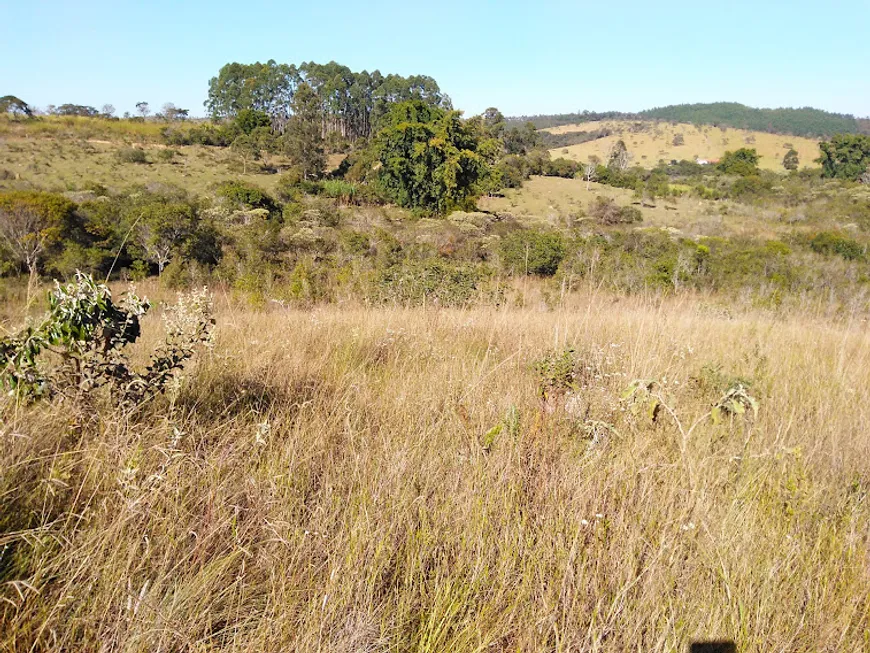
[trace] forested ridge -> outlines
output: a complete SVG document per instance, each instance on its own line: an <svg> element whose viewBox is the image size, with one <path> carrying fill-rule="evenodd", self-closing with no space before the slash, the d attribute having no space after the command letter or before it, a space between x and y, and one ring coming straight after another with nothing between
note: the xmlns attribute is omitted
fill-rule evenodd
<svg viewBox="0 0 870 653"><path fill-rule="evenodd" d="M733 102L719 102L672 105L650 109L636 113L619 112L615 111L599 112L586 111L574 113L515 117L507 120L521 122L531 122L539 129L604 120L661 120L688 123L698 125L709 125L810 137L827 138L838 133L870 133L870 121L847 114L838 114L809 107L799 108L756 108Z"/></svg>

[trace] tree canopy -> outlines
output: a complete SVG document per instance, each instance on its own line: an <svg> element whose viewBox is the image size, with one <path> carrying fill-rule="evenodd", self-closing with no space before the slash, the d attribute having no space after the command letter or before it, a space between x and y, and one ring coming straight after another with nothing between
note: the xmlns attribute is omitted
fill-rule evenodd
<svg viewBox="0 0 870 653"><path fill-rule="evenodd" d="M870 136L854 134L837 134L829 141L820 143L821 155L819 161L822 165L824 177L855 180L861 178L870 171Z"/></svg>
<svg viewBox="0 0 870 653"><path fill-rule="evenodd" d="M743 177L757 175L759 171L758 164L760 157L754 148L741 148L735 151L727 151L723 156L717 166L718 170L724 173L738 175Z"/></svg>
<svg viewBox="0 0 870 653"><path fill-rule="evenodd" d="M461 120L459 111L446 111L420 100L413 100L394 105L384 119L384 126L375 139L374 148L380 165L379 182L386 195L401 206L443 213L456 208L465 208L480 190L480 184L486 177L489 167L487 156L488 149L474 130Z"/></svg>
<svg viewBox="0 0 870 653"><path fill-rule="evenodd" d="M269 116L277 131L283 131L293 112L293 97L302 83L307 84L317 97L324 130L337 133L351 140L371 135L376 129L379 122L393 104L409 100L419 100L431 105L447 109L451 108L449 97L442 93L434 79L423 75L402 76L398 75L383 75L378 71L353 72L347 67L334 62L323 64L308 62L299 65L279 64L271 60L265 63L244 64L236 63L226 64L210 82L206 107L214 118L233 117L246 108L260 111Z"/></svg>

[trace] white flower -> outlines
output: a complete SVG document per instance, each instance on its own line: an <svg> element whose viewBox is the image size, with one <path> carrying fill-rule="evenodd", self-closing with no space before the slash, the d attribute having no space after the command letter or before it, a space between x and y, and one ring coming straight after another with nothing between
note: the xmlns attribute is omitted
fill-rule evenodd
<svg viewBox="0 0 870 653"><path fill-rule="evenodd" d="M267 420L262 422L257 425L257 429L255 435L255 443L259 445L265 445L267 441L267 438L271 430L271 423Z"/></svg>
<svg viewBox="0 0 870 653"><path fill-rule="evenodd" d="M589 525L589 521L586 519L581 519L580 522L581 525L584 526L584 527Z"/></svg>

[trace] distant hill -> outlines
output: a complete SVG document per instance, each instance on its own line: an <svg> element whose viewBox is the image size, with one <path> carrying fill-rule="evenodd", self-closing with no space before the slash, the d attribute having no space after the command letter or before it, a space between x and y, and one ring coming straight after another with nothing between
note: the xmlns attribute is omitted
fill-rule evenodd
<svg viewBox="0 0 870 653"><path fill-rule="evenodd" d="M859 133L859 121L852 115L832 113L808 107L802 108L780 108L776 109L754 108L737 103L723 103L674 105L644 111L639 114L640 119L654 119L688 123L730 127L749 130L809 137L825 138L837 133Z"/></svg>
<svg viewBox="0 0 870 653"><path fill-rule="evenodd" d="M834 113L812 108L783 108L773 109L749 107L738 103L721 102L677 105L655 108L637 113L605 112L583 112L571 114L525 116L509 119L519 121L530 121L539 129L606 120L656 120L727 127L779 134L788 134L813 138L827 138L837 133L857 133L870 130L868 120L860 120L851 115Z"/></svg>

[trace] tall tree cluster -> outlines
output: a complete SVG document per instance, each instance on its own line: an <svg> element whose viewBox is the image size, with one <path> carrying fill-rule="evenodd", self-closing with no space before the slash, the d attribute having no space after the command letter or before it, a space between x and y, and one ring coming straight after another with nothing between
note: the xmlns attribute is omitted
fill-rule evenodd
<svg viewBox="0 0 870 653"><path fill-rule="evenodd" d="M245 108L260 111L269 116L273 129L281 133L285 131L293 113L293 101L298 89L304 84L312 90L317 100L322 134L337 133L349 140L368 137L375 132L379 123L393 104L410 100L419 100L436 107L451 109L450 97L442 93L435 79L422 75L403 76L394 74L382 75L378 70L357 72L335 62L324 64L305 62L298 66L271 61L251 64L229 63L222 67L217 76L210 80L208 96L205 106L214 118L232 118Z"/></svg>

